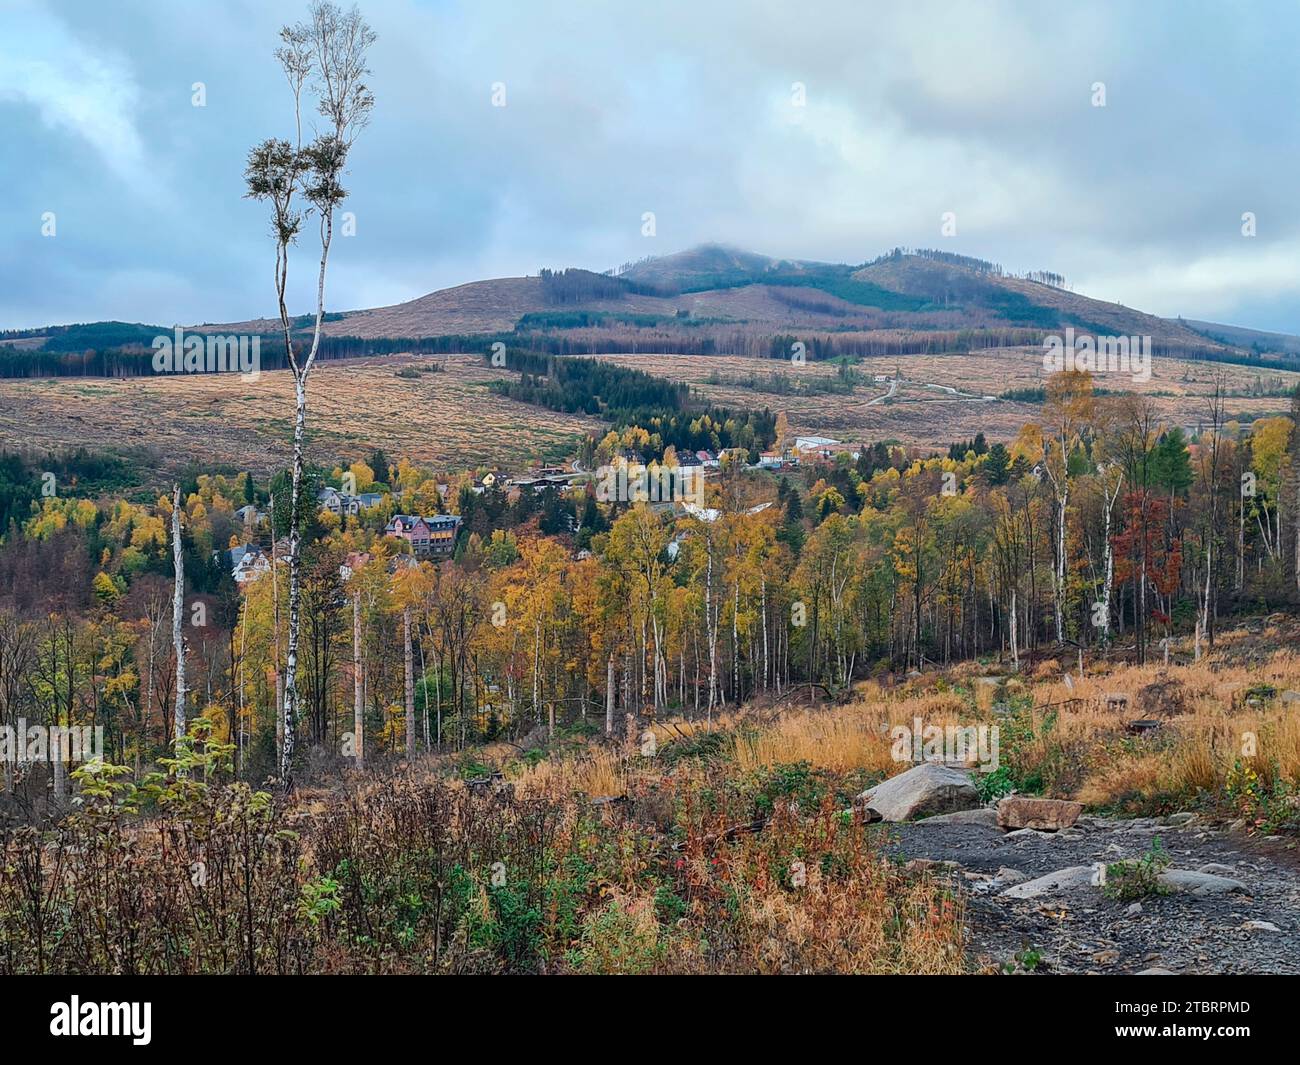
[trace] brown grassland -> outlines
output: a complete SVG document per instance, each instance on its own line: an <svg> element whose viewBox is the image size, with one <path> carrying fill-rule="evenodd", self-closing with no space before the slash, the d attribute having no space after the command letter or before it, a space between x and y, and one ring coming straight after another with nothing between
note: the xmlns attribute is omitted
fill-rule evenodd
<svg viewBox="0 0 1300 1065"><path fill-rule="evenodd" d="M161 482L168 471L195 461L207 469L253 470L260 475L286 465L293 407L292 378L288 370L262 373L257 381L245 381L235 374L112 379L60 378L0 381L0 438L8 447L53 448L82 445L98 451L143 453L154 461L137 464L156 471ZM329 467L341 459L361 459L375 447L451 473L506 461L513 467L535 459L558 459L572 453L576 439L599 426L595 419L549 411L492 394L487 383L499 374L476 355L430 357L394 356L323 362L314 370L309 387L309 457ZM436 363L441 372L418 372Z"/></svg>
<svg viewBox="0 0 1300 1065"><path fill-rule="evenodd" d="M499 374L477 355L433 356L398 355L320 363L310 384L309 434L311 458L325 465L363 457L376 447L452 473L489 464L516 470L534 461L556 461L572 455L581 436L603 427L597 419L549 411L492 394L487 383ZM1011 348L957 355L919 355L862 360L857 371L868 376L903 374L895 396L885 399L887 384L868 380L849 394L776 393L745 386L747 380L785 374L796 388L799 380L834 377L835 365L813 362L797 368L783 361L730 356L611 354L601 358L691 385L700 399L726 406L785 410L793 432L833 436L846 442L894 441L923 448L941 448L982 431L989 440L1012 440L1023 424L1037 418L1038 404L981 397L1041 386L1045 377L1038 349ZM168 472L195 461L209 468L268 471L281 467L292 405L289 371L275 371L247 383L234 374L123 379L63 378L0 381L0 440L37 449L82 445L98 450L144 452L162 484ZM1229 417L1286 414L1288 397L1249 395L1258 385L1294 387L1300 374L1225 364L1157 359L1149 382L1097 375L1097 387L1131 390L1152 396L1164 421L1194 430L1206 420L1206 401L1220 372L1227 384ZM419 372L436 363L443 372Z"/></svg>
<svg viewBox="0 0 1300 1065"><path fill-rule="evenodd" d="M728 407L765 407L786 412L793 432L829 436L848 442L894 441L923 448L942 448L982 431L989 440L1012 441L1023 425L1038 418L1038 404L1008 400L984 401L982 396L998 396L1010 390L1041 387L1048 375L1043 369L1041 348L1004 348L965 354L893 356L862 360L855 368L867 377L903 375L895 397L869 402L887 394L887 384L872 381L858 386L851 394L806 393L778 394L738 384L753 376L761 381L780 373L796 384L802 378L834 377L835 365L810 361L800 368L784 361L733 356L700 356L625 354L601 356L617 363L690 384L705 399ZM1150 381L1134 382L1128 374L1096 374L1096 388L1130 391L1151 396L1162 419L1191 429L1207 422L1206 400L1213 390L1216 376L1222 374L1226 383L1228 416L1257 416L1288 413L1289 396L1248 396L1247 391L1259 381L1295 388L1300 373L1209 362L1155 358ZM927 385L946 386L979 398L952 395ZM722 383L709 383L714 374Z"/></svg>

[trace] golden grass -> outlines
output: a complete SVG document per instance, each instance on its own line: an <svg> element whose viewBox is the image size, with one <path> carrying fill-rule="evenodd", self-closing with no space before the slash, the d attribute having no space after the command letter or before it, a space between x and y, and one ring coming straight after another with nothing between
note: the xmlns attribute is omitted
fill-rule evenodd
<svg viewBox="0 0 1300 1065"><path fill-rule="evenodd" d="M1279 698L1281 692L1300 689L1300 656L1288 649L1263 652L1257 634L1226 633L1215 653L1189 665L1086 662L1083 677L1073 662L1068 685L1060 665L1043 661L1032 678L1005 673L999 686L977 682L995 670L966 662L890 691L870 682L859 686L854 702L836 707L746 708L715 714L711 729L725 735L722 754L740 777L783 764L804 762L829 772L894 775L912 764L892 758L893 726L1001 725L1000 758L1024 778L1040 777L1046 794L1077 799L1096 809L1162 809L1194 801L1231 807L1228 788L1246 774L1262 788L1300 790L1300 708ZM521 797L623 795L670 772L664 764L641 758L628 759L624 744L612 748L593 743L529 767L518 762L514 748L503 747L487 760L505 766ZM650 724L659 747L710 730L705 722L671 718ZM1246 705L1246 690L1261 683L1276 687L1279 697L1261 706ZM1011 721L995 712L993 704L1010 693L1018 694L1025 709ZM1157 717L1164 727L1143 737L1131 735L1125 725L1142 717ZM1127 694L1128 707L1108 706L1108 695ZM1242 651L1251 651L1252 661L1238 661Z"/></svg>
<svg viewBox="0 0 1300 1065"><path fill-rule="evenodd" d="M1222 652L1190 665L1087 664L1082 678L1073 669L1069 686L1059 666L1042 662L1029 682L1007 677L1010 688L1032 693L1032 707L1016 718L1016 749L1008 752L1004 730L1001 758L1012 758L1021 773L1045 772L1049 791L1102 809L1138 799L1155 806L1193 798L1222 799L1231 781L1245 769L1264 786L1300 787L1300 709L1279 699L1284 690L1300 690L1300 655L1279 649L1247 665L1233 664L1226 653L1239 639L1236 633L1224 639ZM802 761L831 771L863 770L891 775L911 766L892 759L890 728L920 720L924 726L1007 722L991 710L998 688L976 683L981 668L968 662L944 674L949 684L965 686L970 695L916 687L938 681L933 675L895 693L870 691L844 708L790 710L765 728L737 730L732 743L736 763L743 771ZM1276 687L1279 698L1260 706L1245 705L1245 692L1259 683ZM1143 740L1128 734L1126 724L1143 716L1161 720L1163 727ZM1108 705L1107 696L1122 693L1129 698L1126 708Z"/></svg>
<svg viewBox="0 0 1300 1065"><path fill-rule="evenodd" d="M926 384L945 385L980 397L1042 384L1042 348L1016 347L947 355L915 355L864 360L860 369L869 375L902 373L904 379L892 401L867 405L885 392L885 386L872 381L849 394L772 394L737 385L752 375L763 380L778 372L792 379L825 377L836 373L834 365L813 361L798 369L772 360L731 355L603 355L607 360L687 383L712 402L731 407L770 407L786 411L793 432L825 433L846 441L896 439L908 445L945 449L953 440L972 438L978 431L995 440L1012 440L1024 423L1036 419L1037 404L999 400L995 402L973 401L926 388ZM1149 395L1163 421L1169 424L1192 424L1203 418L1204 404L1218 374L1226 374L1229 415L1285 414L1289 401L1284 397L1259 397L1246 394L1261 372L1256 367L1158 358L1149 381L1133 382L1129 376L1099 375L1098 385ZM1300 373L1270 370L1264 375L1289 387L1300 381Z"/></svg>
<svg viewBox="0 0 1300 1065"><path fill-rule="evenodd" d="M495 395L488 383L501 375L476 355L425 357L395 355L323 362L312 373L308 413L309 458L326 466L363 458L376 447L443 472L456 473L482 465L520 466L530 460L566 456L582 436L601 427L597 419L551 411ZM181 375L116 379L61 378L0 381L0 436L38 448L60 448L72 440L89 448L114 451L140 444L156 459L152 473L158 485L167 479L167 471L197 461L205 468L272 470L285 466L293 411L292 375L285 370L263 372L257 381L244 381L237 375ZM433 364L444 366L442 372L397 378L399 369ZM149 426L148 441L141 441L136 426Z"/></svg>
<svg viewBox="0 0 1300 1065"><path fill-rule="evenodd" d="M509 776L519 798L549 798L556 799L580 793L593 797L623 794L625 790L625 771L620 752L605 748L591 747L571 757L544 760L533 766L515 766Z"/></svg>

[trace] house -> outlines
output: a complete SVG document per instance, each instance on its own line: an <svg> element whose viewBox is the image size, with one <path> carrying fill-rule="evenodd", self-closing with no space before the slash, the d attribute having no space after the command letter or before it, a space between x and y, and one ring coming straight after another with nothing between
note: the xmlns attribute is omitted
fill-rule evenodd
<svg viewBox="0 0 1300 1065"><path fill-rule="evenodd" d="M798 436L795 440L794 448L799 451L817 451L836 448L840 442L836 439L819 436Z"/></svg>
<svg viewBox="0 0 1300 1065"><path fill-rule="evenodd" d="M527 490L531 489L535 494L550 490L565 491L571 484L577 474L557 473L517 479L507 482L509 489Z"/></svg>
<svg viewBox="0 0 1300 1065"><path fill-rule="evenodd" d="M765 451L760 453L759 466L766 469L776 469L781 467L784 463L784 457L782 453L778 451Z"/></svg>
<svg viewBox="0 0 1300 1065"><path fill-rule="evenodd" d="M691 503L679 504L679 512L687 514L706 524L711 524L717 521L722 515L722 511L716 508L710 508ZM744 513L748 515L758 514L772 507L773 503L769 501L746 509ZM670 551L670 557L675 557L675 551ZM678 540L682 538L679 533Z"/></svg>
<svg viewBox="0 0 1300 1065"><path fill-rule="evenodd" d="M718 457L710 451L702 449L695 453L701 464L707 469L715 469L719 467L720 463Z"/></svg>
<svg viewBox="0 0 1300 1065"><path fill-rule="evenodd" d="M436 515L428 517L407 515L395 515L385 528L385 534L404 540L409 543L415 556L436 558L449 557L454 553L456 539L463 520L459 515Z"/></svg>
<svg viewBox="0 0 1300 1065"><path fill-rule="evenodd" d="M450 557L454 552L456 540L463 520L459 515L438 515L424 519L429 531L429 557Z"/></svg>
<svg viewBox="0 0 1300 1065"><path fill-rule="evenodd" d="M369 553L349 552L339 568L340 579L345 582L349 580L354 573L363 567L370 561L371 557Z"/></svg>
<svg viewBox="0 0 1300 1065"><path fill-rule="evenodd" d="M485 473L481 478L476 478L470 487L472 492L478 496L490 490L502 488L506 486L507 481L503 474L495 472Z"/></svg>
<svg viewBox="0 0 1300 1065"><path fill-rule="evenodd" d="M248 504L234 511L235 517L246 527L252 528L261 524L267 517L266 513L257 508L256 504Z"/></svg>
<svg viewBox="0 0 1300 1065"><path fill-rule="evenodd" d="M364 510L380 505L384 498L382 493L369 492L353 496L342 492L332 487L327 486L318 492L317 501L321 508L341 517L345 515L354 516L358 515Z"/></svg>
<svg viewBox="0 0 1300 1065"><path fill-rule="evenodd" d="M214 553L214 558L224 555L236 584L241 586L248 581L271 570L271 561L265 551L257 545L251 544L236 547L224 552Z"/></svg>
<svg viewBox="0 0 1300 1065"><path fill-rule="evenodd" d="M685 452L679 455L677 459L677 465L681 468L703 468L704 464L698 453Z"/></svg>
<svg viewBox="0 0 1300 1065"><path fill-rule="evenodd" d="M317 501L321 509L329 510L330 512L341 516L346 510L345 499L349 498L335 488L327 486L321 489L317 495Z"/></svg>
<svg viewBox="0 0 1300 1065"><path fill-rule="evenodd" d="M840 441L820 436L801 436L796 438L794 445L794 450L797 455L803 458L816 459L831 459L841 448Z"/></svg>

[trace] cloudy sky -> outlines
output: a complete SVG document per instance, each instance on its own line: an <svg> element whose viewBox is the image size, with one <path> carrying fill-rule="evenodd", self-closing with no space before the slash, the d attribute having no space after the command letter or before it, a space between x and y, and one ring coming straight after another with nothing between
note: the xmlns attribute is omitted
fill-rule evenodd
<svg viewBox="0 0 1300 1065"><path fill-rule="evenodd" d="M1290 2L957 3L791 0L659 0L655 3L498 0L362 0L361 9L380 37L372 52L375 118L355 146L349 184L357 234L336 243L327 306L337 310L396 303L454 283L570 265L598 269L715 240L782 257L862 262L896 245L939 247L995 260L1012 270L1054 269L1080 291L1155 312L1300 333L1300 5ZM109 318L158 324L246 319L272 310L272 254L263 207L242 198L243 157L255 141L291 131L290 97L272 55L279 26L303 16L307 0L0 0L0 329ZM314 281L309 245L297 255L294 311L308 310ZM956 236L940 235L944 212L956 214ZM1257 236L1242 236L1243 213L1255 215ZM192 106L194 82L204 83L207 106ZM644 212L655 212L656 235L642 236ZM505 85L505 107L493 106L493 83ZM55 237L41 236L45 214L54 213Z"/></svg>

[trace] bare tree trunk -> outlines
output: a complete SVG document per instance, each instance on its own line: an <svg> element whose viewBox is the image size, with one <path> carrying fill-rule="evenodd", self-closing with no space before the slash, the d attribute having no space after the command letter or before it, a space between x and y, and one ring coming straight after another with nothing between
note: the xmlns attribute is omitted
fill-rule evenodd
<svg viewBox="0 0 1300 1065"><path fill-rule="evenodd" d="M535 632L533 666L533 683L532 688L533 710L536 725L540 726L541 722L540 689L540 659L541 625L540 619L535 621Z"/></svg>
<svg viewBox="0 0 1300 1065"><path fill-rule="evenodd" d="M275 733L277 758L284 747L284 706L283 676L281 668L281 641L280 604L278 574L278 548L276 536L275 496L273 492L270 497L271 553L271 562L273 609L274 647L273 667L275 692Z"/></svg>
<svg viewBox="0 0 1300 1065"><path fill-rule="evenodd" d="M245 661L247 637L247 617L249 604L246 599L241 604L238 705L239 714L237 740L238 771L243 772L245 760L245 744L244 740L246 715L245 708L245 698L246 674Z"/></svg>
<svg viewBox="0 0 1300 1065"><path fill-rule="evenodd" d="M1057 545L1054 574L1054 591L1056 620L1055 624L1057 644L1064 643L1064 612L1066 569L1066 521L1068 498L1068 484L1064 480L1069 476L1067 471L1063 476L1063 483L1057 494L1058 512Z"/></svg>
<svg viewBox="0 0 1300 1065"><path fill-rule="evenodd" d="M717 664L717 619L714 611L712 585L712 573L713 565L712 544L711 540L706 544L707 554L705 598L705 606L709 660L709 691L706 714L710 727L712 720L712 712L717 700L718 675Z"/></svg>
<svg viewBox="0 0 1300 1065"><path fill-rule="evenodd" d="M353 622L353 669L354 691L354 746L357 769L364 769L364 700L362 670L360 597L359 590L353 594L354 617Z"/></svg>
<svg viewBox="0 0 1300 1065"><path fill-rule="evenodd" d="M179 484L175 484L173 491L173 507L171 523L174 571L172 633L173 645L176 661L176 691L174 709L174 737L178 744L186 729L186 705L185 650L183 634L184 594L184 580L183 551L181 537L181 490Z"/></svg>
<svg viewBox="0 0 1300 1065"><path fill-rule="evenodd" d="M1014 583L1011 587L1011 614L1010 619L1011 655L1011 663L1018 671L1021 666L1021 647L1015 635L1017 624L1014 619L1018 609L1015 599L1015 587Z"/></svg>
<svg viewBox="0 0 1300 1065"><path fill-rule="evenodd" d="M289 558L290 564L289 621L285 666L283 710L283 741L280 760L281 779L286 792L292 788L292 774L296 735L298 697L297 672L301 617L301 538L299 526L301 513L306 409L306 385L305 374L295 372L295 396L296 408L293 441L293 461L290 509Z"/></svg>
<svg viewBox="0 0 1300 1065"><path fill-rule="evenodd" d="M1245 491L1238 491L1239 513L1236 546L1235 589L1240 594L1244 585L1245 553L1244 547L1245 509Z"/></svg>
<svg viewBox="0 0 1300 1065"><path fill-rule="evenodd" d="M1122 473L1112 496L1107 490L1103 480L1102 488L1104 508L1104 524L1103 537L1104 565L1102 635L1104 643L1110 644L1110 617L1114 583L1114 555L1110 532L1112 523L1112 506L1118 495L1123 482Z"/></svg>
<svg viewBox="0 0 1300 1065"><path fill-rule="evenodd" d="M614 655L611 651L608 657L607 664L606 695L605 722L604 732L606 736L612 736L615 710L615 672Z"/></svg>
<svg viewBox="0 0 1300 1065"><path fill-rule="evenodd" d="M403 612L404 657L405 705L406 746L406 758L414 761L416 744L413 653L411 631L411 612L408 604Z"/></svg>

